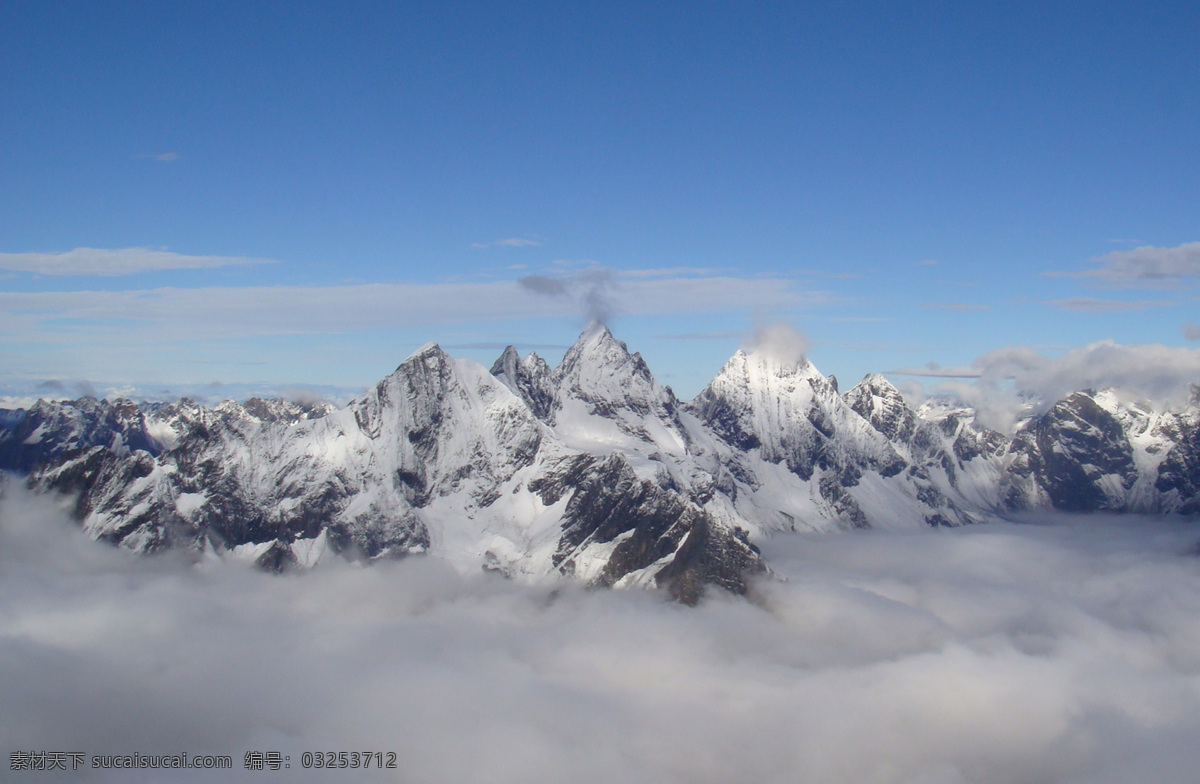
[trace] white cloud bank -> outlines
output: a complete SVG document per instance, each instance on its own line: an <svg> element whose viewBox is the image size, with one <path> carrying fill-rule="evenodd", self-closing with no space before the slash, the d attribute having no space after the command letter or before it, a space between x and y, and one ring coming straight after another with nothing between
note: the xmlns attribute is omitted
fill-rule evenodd
<svg viewBox="0 0 1200 784"><path fill-rule="evenodd" d="M191 269L207 269L231 266L276 263L272 260L243 257L187 255L145 248L109 249L77 248L63 253L0 253L0 270L55 276L77 275L88 276L117 276L152 271Z"/></svg>
<svg viewBox="0 0 1200 784"><path fill-rule="evenodd" d="M977 408L982 424L1001 430L1010 430L1019 416L1034 402L1033 412L1038 413L1072 392L1088 389L1116 388L1130 395L1162 405L1178 405L1191 397L1193 385L1200 383L1200 347L1170 347L1158 344L1124 345L1106 340L1076 348L1056 356L1049 356L1029 346L1008 346L984 354L965 367L932 366L904 368L888 372L903 375L975 380L943 382L942 389L951 392L965 404Z"/></svg>
<svg viewBox="0 0 1200 784"><path fill-rule="evenodd" d="M1011 378L1019 390L1053 401L1077 390L1090 388L1117 387L1160 401L1176 399L1187 394L1191 385L1200 381L1200 349L1159 345L1124 345L1105 340L1071 350L1059 356L1049 357L1029 347L1019 346L1005 347L983 355L973 363L983 380L996 384Z"/></svg>
<svg viewBox="0 0 1200 784"><path fill-rule="evenodd" d="M230 754L240 775L126 771L28 774L43 782L186 783L277 778L291 782L634 782L770 782L916 784L1193 782L1200 757L1200 560L1193 553L1200 530L1175 522L1079 518L1057 526L995 525L954 531L781 537L766 543L767 557L789 581L761 583L757 604L720 595L692 610L641 592L588 592L569 586L524 587L482 575L461 577L428 558L361 569L338 566L277 578L229 564L189 567L169 559L140 559L84 540L44 501L11 490L0 508L0 736L12 750ZM298 764L303 750L395 750L396 771L303 771ZM279 751L292 757L287 773L240 772L246 750Z"/></svg>

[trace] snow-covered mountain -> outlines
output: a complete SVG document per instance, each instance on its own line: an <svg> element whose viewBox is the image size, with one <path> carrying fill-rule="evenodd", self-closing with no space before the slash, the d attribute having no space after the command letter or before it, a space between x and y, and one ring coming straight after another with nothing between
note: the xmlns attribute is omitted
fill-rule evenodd
<svg viewBox="0 0 1200 784"><path fill-rule="evenodd" d="M766 570L752 541L781 531L957 525L986 521L1006 511L1037 508L1190 513L1200 512L1200 401L1182 411L1156 411L1107 391L1074 393L1008 436L976 426L970 410L914 410L884 377L872 374L843 394L806 359L786 360L765 351L738 351L696 399L684 405L604 326L593 324L553 370L535 354L522 358L509 346L489 371L475 362L454 359L431 343L407 358L392 374L344 408L257 399L205 408L185 399L168 405L137 405L127 400L45 403L0 417L0 468L28 475L30 486L75 494L77 513L89 534L141 552L180 547L250 558L271 569L313 564L335 554L362 560L429 552L467 568L484 568L533 579L558 574L605 586L661 584L681 600L694 601L708 584L744 592L747 576Z"/></svg>

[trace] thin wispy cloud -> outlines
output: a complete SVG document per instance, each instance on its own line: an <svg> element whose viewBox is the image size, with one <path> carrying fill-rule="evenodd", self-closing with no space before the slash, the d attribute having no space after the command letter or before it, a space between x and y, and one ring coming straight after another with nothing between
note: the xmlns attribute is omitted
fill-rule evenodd
<svg viewBox="0 0 1200 784"><path fill-rule="evenodd" d="M1062 299L1038 301L1042 304L1053 306L1065 311L1097 314L1138 311L1150 308L1176 306L1180 303L1167 300L1140 300L1134 301L1079 297Z"/></svg>
<svg viewBox="0 0 1200 784"><path fill-rule="evenodd" d="M150 160L163 163L169 163L177 161L182 157L178 152L162 152L160 153L150 153L138 155L138 158Z"/></svg>
<svg viewBox="0 0 1200 784"><path fill-rule="evenodd" d="M941 265L939 261L935 259L925 259L914 263L919 266L936 266Z"/></svg>
<svg viewBox="0 0 1200 784"><path fill-rule="evenodd" d="M625 278L675 277L696 276L707 276L715 274L717 270L710 268L704 268L677 266L678 267L629 270L617 270L615 275Z"/></svg>
<svg viewBox="0 0 1200 784"><path fill-rule="evenodd" d="M859 323L882 322L891 320L885 317L831 317L825 320L837 323Z"/></svg>
<svg viewBox="0 0 1200 784"><path fill-rule="evenodd" d="M539 240L526 238L506 238L488 242L477 242L470 244L472 249L479 250L496 247L501 247L514 248L540 246L543 243Z"/></svg>
<svg viewBox="0 0 1200 784"><path fill-rule="evenodd" d="M1128 251L1116 251L1091 259L1099 265L1093 269L1077 272L1054 271L1043 273L1048 276L1075 278L1114 288L1158 288L1169 289L1195 285L1200 279L1200 242L1192 242L1173 247L1142 246Z"/></svg>
<svg viewBox="0 0 1200 784"><path fill-rule="evenodd" d="M275 264L275 260L249 257L188 255L146 248L109 249L77 248L70 251L58 253L0 253L0 270L55 276L118 276L154 271L215 268L246 265Z"/></svg>
<svg viewBox="0 0 1200 784"><path fill-rule="evenodd" d="M899 344L888 342L860 342L822 340L814 341L814 345L820 345L832 347L846 351L878 353L882 352L899 353L922 353L926 349L910 344Z"/></svg>
<svg viewBox="0 0 1200 784"><path fill-rule="evenodd" d="M792 271L791 274L808 277L813 277L829 279L855 279L863 277L862 273L857 272L839 271L833 271L813 269L800 269Z"/></svg>
<svg viewBox="0 0 1200 784"><path fill-rule="evenodd" d="M966 303L930 303L922 306L928 308L943 309L962 312L975 311L989 311L993 309L990 305Z"/></svg>
<svg viewBox="0 0 1200 784"><path fill-rule="evenodd" d="M540 295L556 307L571 306L583 320L606 323L616 315L644 315L673 312L770 312L779 308L821 304L828 301L827 293L800 289L794 282L768 278L739 278L723 276L695 276L692 268L679 268L677 276L672 269L653 270L653 275L626 275L620 271L594 264L584 268L552 277L540 275L525 276L516 282L522 289ZM684 303L710 303L698 308ZM758 305L744 307L753 299ZM732 306L733 302L741 302L744 306Z"/></svg>
<svg viewBox="0 0 1200 784"><path fill-rule="evenodd" d="M971 367L958 366L944 367L935 362L930 362L923 366L915 367L906 367L885 371L885 375L901 375L921 377L939 378L974 379L982 376L982 371Z"/></svg>
<svg viewBox="0 0 1200 784"><path fill-rule="evenodd" d="M600 311L633 315L762 312L823 302L823 294L802 290L794 281L764 278L665 278L616 281L607 270L592 268L561 279L533 275L510 281L474 281L427 284L371 284L309 287L281 286L166 288L113 291L0 292L0 335L20 335L23 342L44 343L79 341L93 346L124 340L247 338L275 334L315 334L486 321L518 320L533 317L576 317Z"/></svg>
<svg viewBox="0 0 1200 784"><path fill-rule="evenodd" d="M671 340L683 340L687 341L698 340L703 341L736 339L740 341L745 340L747 335L744 331L724 331L722 332L692 333L674 334L661 334L654 336L657 338Z"/></svg>
<svg viewBox="0 0 1200 784"><path fill-rule="evenodd" d="M1200 339L1200 324L1190 322L1184 324L1182 328L1182 333L1187 339L1195 341Z"/></svg>

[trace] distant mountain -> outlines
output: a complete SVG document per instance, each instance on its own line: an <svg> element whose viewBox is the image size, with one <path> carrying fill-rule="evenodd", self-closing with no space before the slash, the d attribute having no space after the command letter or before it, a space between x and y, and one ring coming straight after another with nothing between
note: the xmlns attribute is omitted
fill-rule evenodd
<svg viewBox="0 0 1200 784"><path fill-rule="evenodd" d="M592 324L554 370L535 354L522 358L509 346L489 371L475 362L453 359L432 343L412 354L388 377L345 407L257 399L205 408L186 399L163 406L90 399L46 404L0 414L0 469L22 473L31 487L75 494L77 514L89 534L139 552L184 548L247 558L276 571L337 555L363 560L431 552L466 568L480 567L531 580L556 573L603 586L660 585L681 601L694 602L708 585L744 593L748 577L767 569L752 541L780 531L951 526L987 521L1010 511L1042 508L1195 514L1200 511L1200 402L1179 411L1156 411L1105 390L1073 393L1008 436L977 426L970 410L915 411L883 376L871 375L843 394L806 359L785 360L766 352L737 352L696 399L684 405L654 379L645 362L601 325Z"/></svg>

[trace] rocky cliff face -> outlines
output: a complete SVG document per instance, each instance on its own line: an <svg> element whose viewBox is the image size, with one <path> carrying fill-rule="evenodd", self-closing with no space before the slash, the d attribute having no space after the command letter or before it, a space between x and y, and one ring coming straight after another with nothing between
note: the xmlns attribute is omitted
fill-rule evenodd
<svg viewBox="0 0 1200 784"><path fill-rule="evenodd" d="M410 356L395 372L344 408L257 399L205 408L185 399L165 406L88 399L39 405L0 417L0 468L24 474L34 487L75 494L77 515L91 535L140 552L182 547L252 559L271 570L305 566L334 555L368 560L430 551L465 568L482 567L533 580L554 573L605 586L660 585L683 601L696 601L707 585L744 592L748 577L766 569L751 541L778 531L957 525L985 521L1007 511L1032 508L1193 513L1200 511L1200 405L1170 413L1123 401L1110 391L1074 393L1008 436L977 427L969 410L915 412L885 377L871 375L843 395L806 360L786 361L766 354L738 352L695 400L685 406L655 380L643 360L599 325L592 325L554 370L534 354L522 359L510 346L489 371L428 345Z"/></svg>

